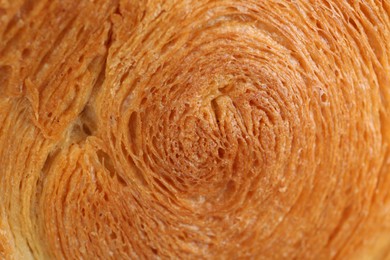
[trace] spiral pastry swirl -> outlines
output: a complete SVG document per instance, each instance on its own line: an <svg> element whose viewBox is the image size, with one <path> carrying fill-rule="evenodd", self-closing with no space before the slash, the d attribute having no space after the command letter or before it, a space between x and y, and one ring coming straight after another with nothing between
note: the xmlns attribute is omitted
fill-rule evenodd
<svg viewBox="0 0 390 260"><path fill-rule="evenodd" d="M216 1L104 0L84 1L62 0L2 0L0 7L0 258L9 259L214 259L384 259L390 256L390 3L386 0L304 0L288 1L220 0Z"/></svg>

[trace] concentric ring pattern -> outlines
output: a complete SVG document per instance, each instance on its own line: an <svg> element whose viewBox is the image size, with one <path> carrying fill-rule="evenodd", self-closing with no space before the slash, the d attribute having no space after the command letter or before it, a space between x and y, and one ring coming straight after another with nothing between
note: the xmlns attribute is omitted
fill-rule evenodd
<svg viewBox="0 0 390 260"><path fill-rule="evenodd" d="M383 259L390 256L390 116L390 1L376 0L216 1L144 1L2 0L0 7L0 259L149 259L153 258L290 259Z"/></svg>

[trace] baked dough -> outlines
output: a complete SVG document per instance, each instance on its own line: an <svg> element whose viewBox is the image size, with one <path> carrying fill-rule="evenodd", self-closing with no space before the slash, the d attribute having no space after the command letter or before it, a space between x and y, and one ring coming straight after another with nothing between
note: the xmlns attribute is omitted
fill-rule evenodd
<svg viewBox="0 0 390 260"><path fill-rule="evenodd" d="M227 0L221 1L191 0L0 0L0 259L150 259L155 258L206 259L385 259L390 257L390 116L390 2L386 0L268 0Z"/></svg>

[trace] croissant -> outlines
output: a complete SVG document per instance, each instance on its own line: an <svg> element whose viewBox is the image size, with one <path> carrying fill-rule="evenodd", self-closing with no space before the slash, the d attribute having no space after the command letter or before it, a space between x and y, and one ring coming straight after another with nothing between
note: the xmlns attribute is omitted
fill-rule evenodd
<svg viewBox="0 0 390 260"><path fill-rule="evenodd" d="M166 0L0 0L0 259L390 259L390 0L272 0L266 1L244 0L192 1Z"/></svg>

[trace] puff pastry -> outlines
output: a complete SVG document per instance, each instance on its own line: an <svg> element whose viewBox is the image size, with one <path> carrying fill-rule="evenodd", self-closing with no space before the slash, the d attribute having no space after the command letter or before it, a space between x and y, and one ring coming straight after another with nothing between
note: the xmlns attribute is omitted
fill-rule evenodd
<svg viewBox="0 0 390 260"><path fill-rule="evenodd" d="M220 0L216 1L196 0L0 0L0 259L214 259L390 259L390 104L390 2L386 0L268 0Z"/></svg>

